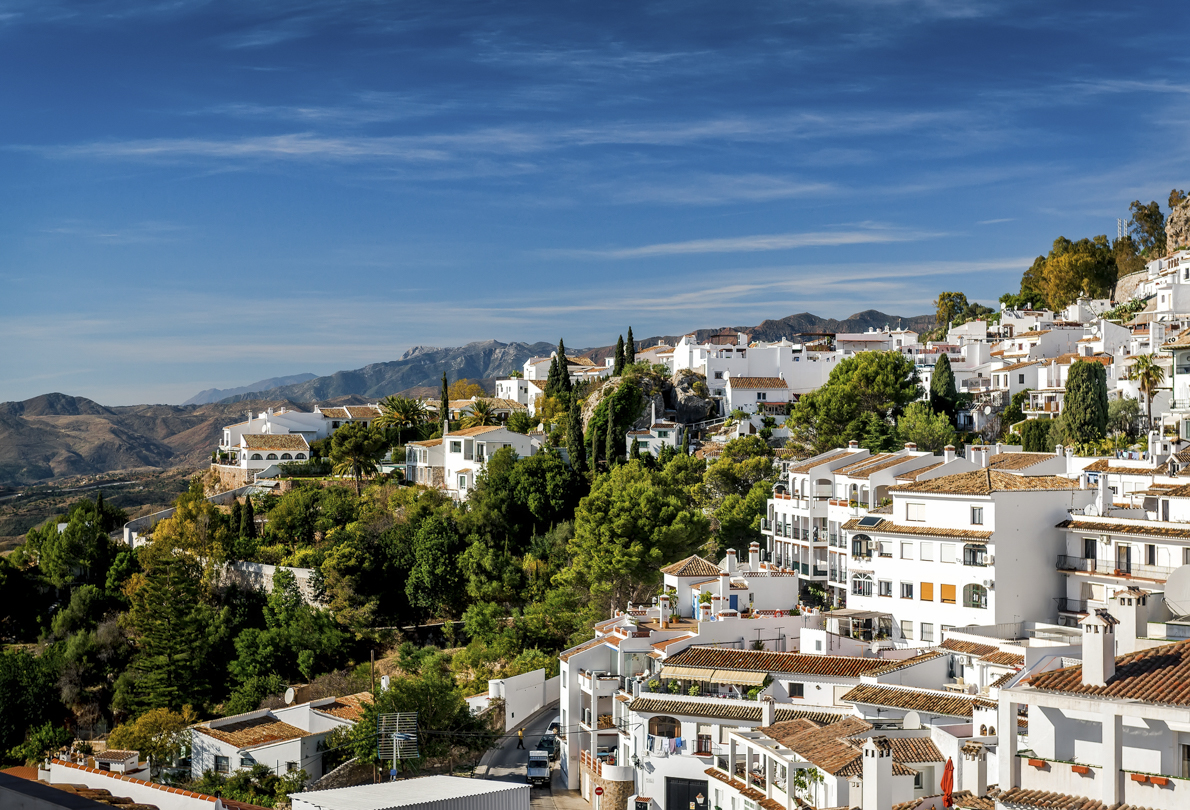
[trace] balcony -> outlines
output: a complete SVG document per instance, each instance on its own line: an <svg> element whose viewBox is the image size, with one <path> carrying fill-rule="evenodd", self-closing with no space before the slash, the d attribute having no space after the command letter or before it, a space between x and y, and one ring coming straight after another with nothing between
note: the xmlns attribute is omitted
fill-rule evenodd
<svg viewBox="0 0 1190 810"><path fill-rule="evenodd" d="M1129 579L1139 579L1164 582L1176 568L1132 563L1130 559L1116 560L1101 560L1094 558L1060 555L1057 562L1057 569L1064 571L1068 571Z"/></svg>
<svg viewBox="0 0 1190 810"><path fill-rule="evenodd" d="M761 518L760 523L760 531L763 533L771 533L773 529L773 524L771 520L765 518Z"/></svg>
<svg viewBox="0 0 1190 810"><path fill-rule="evenodd" d="M1088 600L1082 599L1074 599L1063 597L1055 599L1059 612L1082 614L1088 614Z"/></svg>

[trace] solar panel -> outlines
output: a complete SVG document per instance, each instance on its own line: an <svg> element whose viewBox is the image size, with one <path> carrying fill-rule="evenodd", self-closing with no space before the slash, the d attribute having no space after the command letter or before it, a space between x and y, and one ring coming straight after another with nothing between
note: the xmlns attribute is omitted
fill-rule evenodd
<svg viewBox="0 0 1190 810"><path fill-rule="evenodd" d="M870 528L878 526L879 524L883 522L883 518L878 516L865 516L859 520L857 527Z"/></svg>

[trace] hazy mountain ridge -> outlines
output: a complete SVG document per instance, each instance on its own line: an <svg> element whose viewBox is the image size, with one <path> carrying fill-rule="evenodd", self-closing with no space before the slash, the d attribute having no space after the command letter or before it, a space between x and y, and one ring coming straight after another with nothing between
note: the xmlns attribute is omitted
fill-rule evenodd
<svg viewBox="0 0 1190 810"><path fill-rule="evenodd" d="M212 388L204 390L182 403L183 406L214 403L229 397L270 390L283 386L296 384L316 378L316 374L307 372L298 374L265 379L247 385L224 389Z"/></svg>
<svg viewBox="0 0 1190 810"><path fill-rule="evenodd" d="M211 404L104 406L86 398L54 392L18 402L0 403L0 486L17 486L55 478L139 468L199 467L206 464L224 426L242 420L247 412L273 406L307 410L314 404L362 404L392 394L411 391L436 396L444 369L450 380L467 378L487 383L520 368L528 357L548 355L557 344L545 341L532 343L487 340L456 347L413 346L399 360L379 363L262 391L239 394ZM775 340L815 332L857 332L889 325L922 330L933 325L932 315L903 318L869 310L839 321L802 313L749 326L695 330L698 339L743 331L755 340ZM581 351L589 357L601 359L614 353L614 345ZM677 341L680 335L646 337L638 342L643 345Z"/></svg>

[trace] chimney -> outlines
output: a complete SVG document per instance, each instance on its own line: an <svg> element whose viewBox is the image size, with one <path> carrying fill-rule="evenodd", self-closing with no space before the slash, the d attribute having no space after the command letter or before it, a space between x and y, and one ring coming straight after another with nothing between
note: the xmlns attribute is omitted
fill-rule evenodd
<svg viewBox="0 0 1190 810"><path fill-rule="evenodd" d="M906 442L904 445L904 449L908 452L916 452L917 448L916 443L912 442Z"/></svg>
<svg viewBox="0 0 1190 810"><path fill-rule="evenodd" d="M961 749L963 760L961 789L969 791L976 797L984 797L987 792L987 761L986 750L982 743L974 741L968 741Z"/></svg>
<svg viewBox="0 0 1190 810"><path fill-rule="evenodd" d="M651 411L651 416L650 427L656 423L656 406L655 401L650 401Z"/></svg>
<svg viewBox="0 0 1190 810"><path fill-rule="evenodd" d="M754 541L749 544L749 570L752 572L758 572L760 569L760 556L759 543Z"/></svg>
<svg viewBox="0 0 1190 810"><path fill-rule="evenodd" d="M735 549L729 548L726 553L726 570L729 575L734 575L737 571L738 564L737 561L737 553Z"/></svg>
<svg viewBox="0 0 1190 810"><path fill-rule="evenodd" d="M706 622L711 620L712 613L711 612L711 604L708 602L699 602L698 617L700 622Z"/></svg>
<svg viewBox="0 0 1190 810"><path fill-rule="evenodd" d="M663 630L667 628L669 618L671 614L670 607L670 597L668 593L663 593L658 598L658 603L660 614L660 625Z"/></svg>
<svg viewBox="0 0 1190 810"><path fill-rule="evenodd" d="M1055 447L1055 455L1060 456L1064 456L1064 448L1062 444L1057 444Z"/></svg>
<svg viewBox="0 0 1190 810"><path fill-rule="evenodd" d="M713 616L717 618L726 604L730 604L725 599L717 594L712 596L711 603L711 611Z"/></svg>
<svg viewBox="0 0 1190 810"><path fill-rule="evenodd" d="M848 444L848 450L854 451L859 449L859 445L857 440L851 440Z"/></svg>
<svg viewBox="0 0 1190 810"><path fill-rule="evenodd" d="M943 455L944 459L944 463L948 463L954 461L956 457L956 449L954 445L947 445L944 449Z"/></svg>
<svg viewBox="0 0 1190 810"><path fill-rule="evenodd" d="M1126 589L1115 592L1112 600L1116 603L1111 612L1119 619L1116 635L1116 655L1123 655L1137 651L1137 639L1148 636L1148 611L1147 598L1151 592L1132 586Z"/></svg>
<svg viewBox="0 0 1190 810"><path fill-rule="evenodd" d="M1100 473L1098 481L1097 507L1099 516L1107 516L1107 509L1113 505L1110 495L1106 473Z"/></svg>
<svg viewBox="0 0 1190 810"><path fill-rule="evenodd" d="M1079 622L1083 626L1082 651L1082 683L1087 686L1105 686L1115 673L1115 638L1114 627L1120 623L1105 609L1097 609Z"/></svg>
<svg viewBox="0 0 1190 810"><path fill-rule="evenodd" d="M865 740L862 748L863 762L862 795L861 806L862 810L891 810L892 802L892 746L887 737L877 736Z"/></svg>
<svg viewBox="0 0 1190 810"><path fill-rule="evenodd" d="M729 604L730 590L730 575L727 571L720 572L719 581L719 587L718 594L724 601L724 605Z"/></svg>
<svg viewBox="0 0 1190 810"><path fill-rule="evenodd" d="M763 695L760 699L762 711L762 726L767 728L775 724L775 701L771 695Z"/></svg>

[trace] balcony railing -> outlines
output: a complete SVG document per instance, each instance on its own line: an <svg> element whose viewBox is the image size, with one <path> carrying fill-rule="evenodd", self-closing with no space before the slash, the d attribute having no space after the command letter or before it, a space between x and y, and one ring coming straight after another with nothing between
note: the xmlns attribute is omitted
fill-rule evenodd
<svg viewBox="0 0 1190 810"><path fill-rule="evenodd" d="M772 532L773 522L765 518L761 518L760 525L760 530L763 532Z"/></svg>
<svg viewBox="0 0 1190 810"><path fill-rule="evenodd" d="M1064 597L1060 597L1055 599L1057 603L1059 612L1065 612L1083 614L1088 613L1088 600L1082 599L1073 599Z"/></svg>
<svg viewBox="0 0 1190 810"><path fill-rule="evenodd" d="M1123 578L1133 578L1159 581L1163 581L1176 569L1168 566L1145 565L1134 563L1129 560L1106 560L1064 555L1059 555L1057 563L1058 570L1081 572Z"/></svg>
<svg viewBox="0 0 1190 810"><path fill-rule="evenodd" d="M817 566L815 566L812 570L810 575L814 577L826 577L828 572L826 568Z"/></svg>

